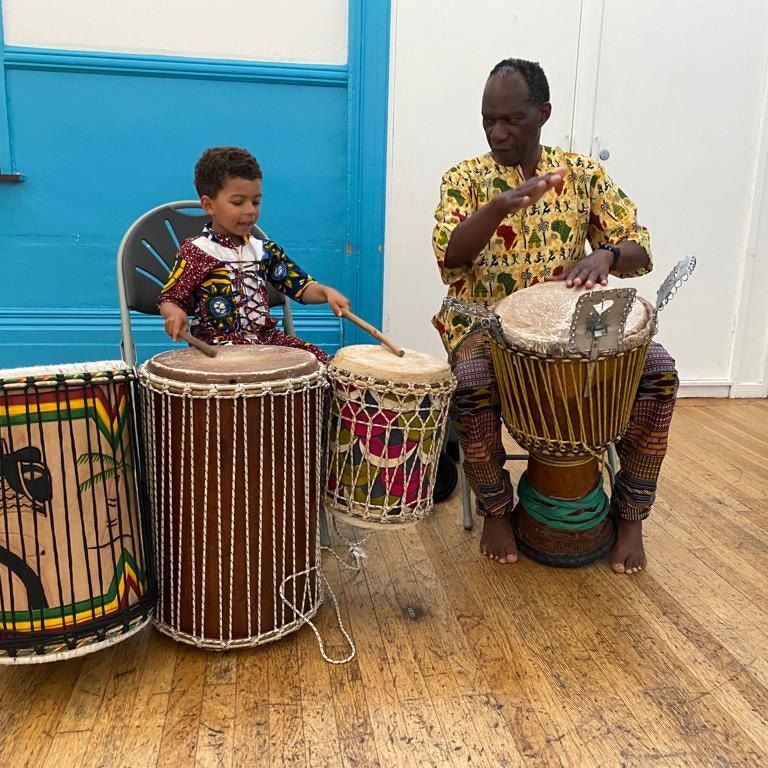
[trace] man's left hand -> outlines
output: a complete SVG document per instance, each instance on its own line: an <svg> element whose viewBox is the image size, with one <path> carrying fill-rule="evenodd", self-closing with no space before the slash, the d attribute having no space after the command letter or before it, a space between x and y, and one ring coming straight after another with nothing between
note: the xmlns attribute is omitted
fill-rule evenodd
<svg viewBox="0 0 768 768"><path fill-rule="evenodd" d="M554 281L565 281L566 287L581 287L592 288L599 284L603 286L607 286L610 268L613 260L613 252L598 249L582 259L569 270L547 279Z"/></svg>

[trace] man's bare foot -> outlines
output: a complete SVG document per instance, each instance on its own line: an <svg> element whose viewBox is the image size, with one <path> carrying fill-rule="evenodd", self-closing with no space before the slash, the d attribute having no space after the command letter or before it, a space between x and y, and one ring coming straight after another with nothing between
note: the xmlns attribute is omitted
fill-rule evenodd
<svg viewBox="0 0 768 768"><path fill-rule="evenodd" d="M619 518L617 522L617 540L611 555L612 568L615 572L630 575L640 572L646 565L646 559L643 545L642 528L642 520L636 521L630 521Z"/></svg>
<svg viewBox="0 0 768 768"><path fill-rule="evenodd" d="M510 514L485 518L480 543L481 552L491 559L503 564L511 564L518 561L518 553Z"/></svg>

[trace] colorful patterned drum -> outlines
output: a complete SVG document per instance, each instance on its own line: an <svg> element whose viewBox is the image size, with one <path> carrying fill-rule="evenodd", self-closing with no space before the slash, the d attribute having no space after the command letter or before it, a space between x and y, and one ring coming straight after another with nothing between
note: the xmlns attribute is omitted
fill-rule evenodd
<svg viewBox="0 0 768 768"><path fill-rule="evenodd" d="M150 619L154 598L149 576L146 525L141 502L135 414L135 376L121 361L0 371L0 664L56 660L88 653L125 638L142 628Z"/></svg>
<svg viewBox="0 0 768 768"><path fill-rule="evenodd" d="M448 410L456 382L447 363L429 355L408 350L402 359L380 346L358 345L343 348L335 355L328 372L333 388L329 422L329 453L326 476L325 503L335 514L356 525L385 526L417 522L431 511L437 466L444 438Z"/></svg>
<svg viewBox="0 0 768 768"><path fill-rule="evenodd" d="M318 570L321 437L324 396L327 388L323 367L310 352L285 347L232 345L217 347L217 357L209 358L193 348L161 353L140 367L144 429L147 447L147 469L158 578L157 628L177 640L216 650L264 644L295 630L316 613L322 599Z"/></svg>
<svg viewBox="0 0 768 768"><path fill-rule="evenodd" d="M494 308L499 323L492 325L492 357L501 397L504 422L514 439L530 453L528 468L519 486L520 503L516 509L514 523L521 551L534 559L553 565L575 566L590 562L609 552L615 540L614 520L608 515L608 500L603 491L598 458L626 430L648 347L655 327L656 310L648 301L635 296L634 289L600 290L568 289L562 281L539 284L506 297Z"/></svg>

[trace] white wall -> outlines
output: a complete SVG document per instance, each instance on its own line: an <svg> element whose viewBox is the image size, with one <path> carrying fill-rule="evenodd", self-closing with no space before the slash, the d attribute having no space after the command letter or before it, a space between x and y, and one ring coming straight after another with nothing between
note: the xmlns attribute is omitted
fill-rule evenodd
<svg viewBox="0 0 768 768"><path fill-rule="evenodd" d="M134 0L119 3L101 0L2 0L6 45L133 53L312 63L344 64L347 59L347 0Z"/></svg>
<svg viewBox="0 0 768 768"><path fill-rule="evenodd" d="M698 271L662 315L660 337L677 359L690 393L722 395L758 393L765 379L768 271L768 201L762 197L768 138L763 136L768 38L768 4L761 0L743 0L728 7L691 0L599 0L521 4L490 0L476 4L470 14L455 0L395 0L393 8L389 190L386 257L385 325L392 335L413 347L441 355L441 345L428 321L444 296L429 242L441 173L457 161L487 150L480 123L480 99L487 72L499 59L511 56L541 61L552 87L553 115L542 139L588 153L609 149L608 171L638 203L641 219L651 230L657 266L655 273L635 283L642 294L652 298L668 269L683 255L693 251L699 259ZM758 382L758 387L738 389L741 382Z"/></svg>

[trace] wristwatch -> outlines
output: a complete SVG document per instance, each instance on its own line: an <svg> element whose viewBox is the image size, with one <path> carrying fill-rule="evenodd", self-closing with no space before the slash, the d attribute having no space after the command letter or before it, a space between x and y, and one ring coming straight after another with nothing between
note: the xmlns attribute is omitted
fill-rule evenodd
<svg viewBox="0 0 768 768"><path fill-rule="evenodd" d="M614 269L621 255L621 251L619 247L614 245L608 244L599 245L599 249L610 251L613 255L612 261L610 267L611 270Z"/></svg>

